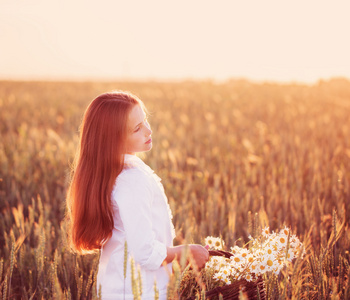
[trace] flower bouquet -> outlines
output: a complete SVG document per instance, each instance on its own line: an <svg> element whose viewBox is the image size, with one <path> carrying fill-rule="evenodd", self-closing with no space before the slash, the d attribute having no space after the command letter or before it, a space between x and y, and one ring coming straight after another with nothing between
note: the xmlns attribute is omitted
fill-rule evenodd
<svg viewBox="0 0 350 300"><path fill-rule="evenodd" d="M270 233L268 226L262 230L262 234L258 238L249 237L249 242L243 247L234 246L228 251L223 251L224 243L222 239L208 236L205 240L205 244L209 247L210 258L203 269L199 272L188 267L184 270L180 286L180 293L181 299L195 299L196 295L204 293L207 299L238 299L240 295L245 295L250 299L266 299L266 294L263 277L264 273L270 273L279 274L282 268L296 257L303 255L303 248L302 244L296 236L292 234L289 228L285 227L279 231Z"/></svg>

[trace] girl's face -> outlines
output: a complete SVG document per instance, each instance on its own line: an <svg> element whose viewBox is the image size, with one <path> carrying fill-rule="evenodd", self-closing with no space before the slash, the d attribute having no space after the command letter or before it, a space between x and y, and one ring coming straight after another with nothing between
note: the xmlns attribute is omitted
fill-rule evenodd
<svg viewBox="0 0 350 300"><path fill-rule="evenodd" d="M127 136L126 143L127 154L134 154L137 152L142 152L149 151L152 147L152 142L151 135L152 131L149 124L145 113L140 105L135 105L130 112L128 119L127 128L128 126L128 132Z"/></svg>

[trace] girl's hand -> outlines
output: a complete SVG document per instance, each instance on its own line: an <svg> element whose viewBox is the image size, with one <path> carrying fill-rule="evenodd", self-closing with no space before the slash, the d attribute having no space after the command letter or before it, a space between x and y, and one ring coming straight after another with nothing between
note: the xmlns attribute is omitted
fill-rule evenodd
<svg viewBox="0 0 350 300"><path fill-rule="evenodd" d="M208 260L209 260L209 251L204 247L198 244L190 244L189 247L189 249L192 255L194 262L198 268L199 270L203 268Z"/></svg>
<svg viewBox="0 0 350 300"><path fill-rule="evenodd" d="M165 264L172 262L175 258L180 262L182 258L183 255L186 260L186 264L190 262L191 262L196 266L193 266L198 268L199 270L203 268L205 264L209 259L209 251L204 247L198 244L187 244L185 245L181 245L173 247L167 247L167 256L164 261Z"/></svg>

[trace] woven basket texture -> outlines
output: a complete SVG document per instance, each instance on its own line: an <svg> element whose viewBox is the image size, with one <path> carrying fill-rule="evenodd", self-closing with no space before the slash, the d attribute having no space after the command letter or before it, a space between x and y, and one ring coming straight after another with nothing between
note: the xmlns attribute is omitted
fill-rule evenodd
<svg viewBox="0 0 350 300"><path fill-rule="evenodd" d="M220 287L215 288L206 292L206 299L211 300L219 299L219 295L221 294L224 300L232 300L239 299L240 292L244 293L249 299L259 299L263 300L267 298L266 291L263 279L261 277L254 282L249 282L243 279L242 280L234 281L233 283ZM213 251L209 251L210 256L223 256L227 258L231 257L233 254L229 252L218 250ZM191 297L186 300L195 300L197 297Z"/></svg>

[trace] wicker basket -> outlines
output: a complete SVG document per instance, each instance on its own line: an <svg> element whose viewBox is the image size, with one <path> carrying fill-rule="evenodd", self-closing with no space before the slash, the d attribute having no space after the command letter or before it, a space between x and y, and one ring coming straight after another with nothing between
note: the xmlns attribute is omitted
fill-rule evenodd
<svg viewBox="0 0 350 300"><path fill-rule="evenodd" d="M243 279L242 280L234 281L233 283L220 287L215 288L206 292L206 298L214 300L215 299L219 299L219 296L222 295L222 299L229 300L239 299L239 295L241 291L250 299L260 299L262 300L267 298L265 287L263 279L260 277L254 282L249 282ZM223 251L209 251L210 256L223 256L227 258L231 257L233 254L229 252ZM195 300L197 297L191 297L186 300Z"/></svg>

